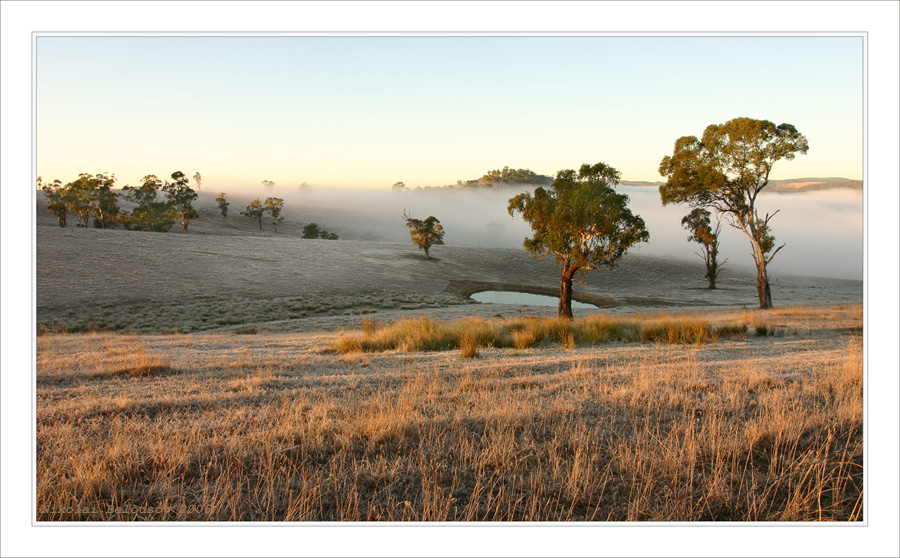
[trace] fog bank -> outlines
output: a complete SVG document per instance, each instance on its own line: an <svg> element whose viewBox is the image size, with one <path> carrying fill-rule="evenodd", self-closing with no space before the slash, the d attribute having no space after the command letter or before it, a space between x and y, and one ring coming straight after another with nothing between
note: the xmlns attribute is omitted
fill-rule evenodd
<svg viewBox="0 0 900 558"><path fill-rule="evenodd" d="M314 188L303 190L278 186L251 192L243 190L234 195L232 209L241 210L251 198L273 196L285 199L285 219L299 219L303 224L314 222L344 238L401 242L409 242L409 237L401 216L404 211L416 218L437 217L445 228L445 244L459 246L496 247L521 249L524 238L530 235L530 227L519 217L511 218L507 211L508 200L528 187L492 189L355 190ZM773 280L779 273L852 279L862 279L863 257L863 200L861 191L827 190L792 194L762 193L756 202L761 213L779 211L770 224L778 245L787 244L768 267ZM621 185L617 190L630 196L630 210L644 218L651 240L634 248L631 253L697 260L698 245L687 241L688 233L681 226L681 218L690 210L683 206L662 206L657 188ZM729 265L753 267L749 242L742 232L722 222L720 257L730 259Z"/></svg>

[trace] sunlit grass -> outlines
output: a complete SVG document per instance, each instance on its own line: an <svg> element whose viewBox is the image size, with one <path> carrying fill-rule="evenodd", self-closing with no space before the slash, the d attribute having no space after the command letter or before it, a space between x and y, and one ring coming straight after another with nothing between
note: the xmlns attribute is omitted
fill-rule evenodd
<svg viewBox="0 0 900 558"><path fill-rule="evenodd" d="M748 328L746 324L713 326L705 320L687 316L661 317L615 317L599 314L574 320L529 317L498 320L471 318L455 321L443 321L428 317L406 318L387 323L363 322L362 331L346 333L331 346L339 353L397 351L406 352L451 350L459 349L468 356L475 356L478 347L513 348L521 350L543 346L559 345L566 348L618 342L624 343L645 342L668 344L702 344L746 335Z"/></svg>
<svg viewBox="0 0 900 558"><path fill-rule="evenodd" d="M38 521L259 521L858 521L863 519L863 350L856 308L796 309L791 316L764 314L772 330L803 330L804 339L747 337L758 315L729 313L679 316L594 317L581 324L538 319L437 321L403 326L425 333L416 344L463 342L444 353L323 352L320 346L337 335L312 336L59 334L38 336L36 425L37 517ZM391 324L364 323L356 339L390 337ZM731 326L735 337L699 347L695 340ZM493 338L508 339L508 351L485 351Z"/></svg>

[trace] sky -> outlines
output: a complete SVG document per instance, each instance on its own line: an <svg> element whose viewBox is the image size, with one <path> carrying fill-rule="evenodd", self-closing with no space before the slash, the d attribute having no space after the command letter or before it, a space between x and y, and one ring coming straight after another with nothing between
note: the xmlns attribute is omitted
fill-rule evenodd
<svg viewBox="0 0 900 558"><path fill-rule="evenodd" d="M241 189L268 179L283 187L306 183L320 187L387 188L399 180L411 187L453 184L507 165L553 176L559 170L602 161L619 170L624 180L659 181L658 166L680 136L701 135L706 126L743 116L793 124L809 139L809 154L776 164L770 178L832 177L863 179L863 41L860 37L633 37L613 36L555 37L320 37L40 36L36 40L36 173L45 180L71 181L80 173L115 172L119 186L138 183L148 173L167 178L173 171L202 174L204 189Z"/></svg>

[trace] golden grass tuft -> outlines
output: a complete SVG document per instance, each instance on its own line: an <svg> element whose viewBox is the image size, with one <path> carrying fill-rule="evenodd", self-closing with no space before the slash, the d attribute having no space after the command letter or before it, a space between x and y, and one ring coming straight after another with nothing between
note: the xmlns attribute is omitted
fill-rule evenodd
<svg viewBox="0 0 900 558"><path fill-rule="evenodd" d="M532 317L494 320L475 318L446 322L426 317L401 319L395 322L376 324L368 320L363 321L361 332L347 332L330 346L337 353L398 351L404 352L435 351L459 349L471 358L477 351L477 347L514 348L522 350L540 346L557 344L564 348L618 342L649 342L661 344L698 344L745 336L748 329L745 324L728 324L714 327L706 320L685 316L643 317L614 317L598 314L574 320Z"/></svg>

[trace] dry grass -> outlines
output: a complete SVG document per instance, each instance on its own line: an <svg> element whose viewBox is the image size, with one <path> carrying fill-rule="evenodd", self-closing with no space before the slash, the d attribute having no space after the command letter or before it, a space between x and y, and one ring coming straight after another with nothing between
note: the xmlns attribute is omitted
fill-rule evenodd
<svg viewBox="0 0 900 558"><path fill-rule="evenodd" d="M392 351L410 352L460 349L465 356L476 357L478 347L514 348L521 349L557 345L571 349L578 345L588 346L613 342L646 342L676 344L698 344L744 336L748 330L747 324L733 324L713 327L708 320L686 315L622 316L613 317L602 314L594 314L587 317L571 320L533 317L498 320L475 318L446 322L423 316L416 318L404 318L394 322L377 324L369 320L363 321L362 331L345 334L332 345L332 349L340 353ZM766 335L768 330L766 325L756 325L757 335Z"/></svg>
<svg viewBox="0 0 900 558"><path fill-rule="evenodd" d="M534 324L468 321L457 326L481 358L462 360L457 352L328 354L317 349L333 336L130 336L115 334L45 335L38 337L37 416L37 520L178 520L399 521L862 520L862 477L863 356L860 307L792 308L763 314L768 328L785 335L723 338L716 344L671 343L663 320L657 329L665 343L585 345L584 339L601 334ZM534 338L565 334L539 350L488 348L482 335L508 331L510 347L535 347ZM758 313L694 316L695 323L708 322L707 330L757 319ZM446 340L436 323L428 335L407 341L421 349ZM385 330L372 323L356 340Z"/></svg>

